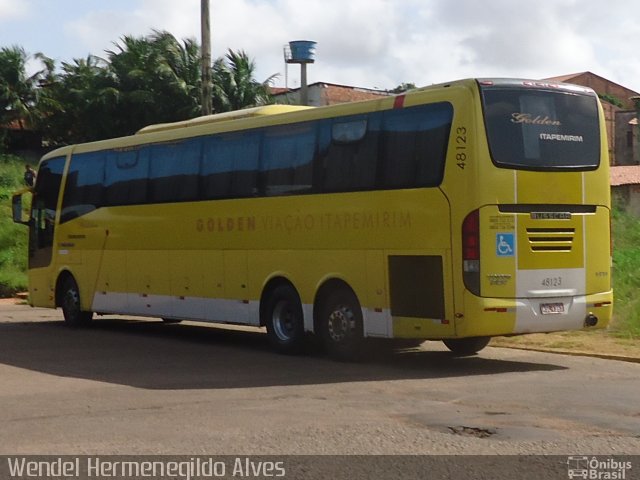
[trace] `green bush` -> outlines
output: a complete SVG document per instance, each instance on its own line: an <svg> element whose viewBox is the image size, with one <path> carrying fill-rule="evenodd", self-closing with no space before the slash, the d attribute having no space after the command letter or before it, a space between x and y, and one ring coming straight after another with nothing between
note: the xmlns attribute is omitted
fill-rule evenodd
<svg viewBox="0 0 640 480"><path fill-rule="evenodd" d="M24 167L25 163L20 157L0 155L0 296L7 296L19 291L26 290L27 286L26 270L27 266L26 258L27 254L27 230L24 226L14 224L12 220L11 201L12 193L22 187Z"/></svg>
<svg viewBox="0 0 640 480"><path fill-rule="evenodd" d="M614 319L611 329L616 335L635 338L640 337L640 299L637 294L640 288L640 219L618 208L614 208L612 225L614 246L613 259L614 311Z"/></svg>

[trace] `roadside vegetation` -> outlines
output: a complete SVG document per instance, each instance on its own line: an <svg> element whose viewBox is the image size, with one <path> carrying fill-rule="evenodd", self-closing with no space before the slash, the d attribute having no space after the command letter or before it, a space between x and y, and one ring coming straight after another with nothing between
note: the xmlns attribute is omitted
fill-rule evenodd
<svg viewBox="0 0 640 480"><path fill-rule="evenodd" d="M25 162L20 157L0 155L0 297L10 296L17 292L26 290L27 282L26 272L27 242L27 228L22 225L12 223L11 200L11 194L22 186L22 180Z"/></svg>
<svg viewBox="0 0 640 480"><path fill-rule="evenodd" d="M10 125L40 132L45 143L51 146L86 142L134 134L139 129L150 124L174 122L197 117L201 111L201 49L194 39L179 40L166 31L154 31L145 37L125 36L115 43L112 51L59 63L41 53L31 54L20 46L0 46L0 153L4 144L9 144L5 127ZM255 79L256 64L246 52L229 49L226 55L215 60L211 67L213 85L212 100L216 113L274 103L268 88L277 75L272 75L262 82ZM35 73L29 72L28 64L38 69Z"/></svg>
<svg viewBox="0 0 640 480"><path fill-rule="evenodd" d="M610 329L614 335L629 338L640 338L640 297L637 293L640 289L640 219L618 208L614 208L612 225L614 242L613 261L614 305L614 320Z"/></svg>

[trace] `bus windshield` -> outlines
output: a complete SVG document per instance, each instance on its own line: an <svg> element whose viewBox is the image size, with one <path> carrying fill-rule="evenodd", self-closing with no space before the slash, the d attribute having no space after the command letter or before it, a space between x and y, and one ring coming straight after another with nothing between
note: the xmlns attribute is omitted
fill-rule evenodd
<svg viewBox="0 0 640 480"><path fill-rule="evenodd" d="M531 88L520 86L516 87L512 86L488 86L482 88L483 104L488 140L493 162L499 167L536 170L570 169L575 170L588 170L598 168L600 159L600 136L598 110L596 97L592 94L577 93L568 89L559 88L555 90Z"/></svg>

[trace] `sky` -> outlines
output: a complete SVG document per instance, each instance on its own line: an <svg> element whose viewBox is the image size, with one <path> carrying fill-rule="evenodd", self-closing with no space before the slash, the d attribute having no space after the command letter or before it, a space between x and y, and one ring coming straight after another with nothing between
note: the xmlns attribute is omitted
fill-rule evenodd
<svg viewBox="0 0 640 480"><path fill-rule="evenodd" d="M299 87L300 68L296 65L285 66L282 47L293 39L317 41L316 63L308 67L308 83L325 82L369 88L391 89L405 82L422 86L469 77L514 77L538 79L586 71L590 71L640 93L640 23L637 19L637 0L408 0L211 0L213 58L224 55L227 49L245 50L256 63L256 79L261 81L277 73L276 86ZM200 42L200 0L0 0L0 47L20 45L30 54L40 52L60 62L86 57L90 53L101 57L124 35L145 36L155 29L169 31L179 39L194 38Z"/></svg>

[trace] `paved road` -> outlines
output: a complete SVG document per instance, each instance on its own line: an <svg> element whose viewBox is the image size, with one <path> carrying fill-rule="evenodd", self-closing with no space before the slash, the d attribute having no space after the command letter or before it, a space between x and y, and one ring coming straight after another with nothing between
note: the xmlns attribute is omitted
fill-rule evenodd
<svg viewBox="0 0 640 480"><path fill-rule="evenodd" d="M504 454L535 453L571 455L640 454L640 364L488 347L475 358L454 359L435 342L428 342L416 351L383 351L362 364L335 363L319 356L287 357L270 352L264 333L216 328L197 324L165 325L160 322L109 318L98 320L91 329L71 330L62 325L60 312L3 304L0 314L0 454L252 454Z"/></svg>

